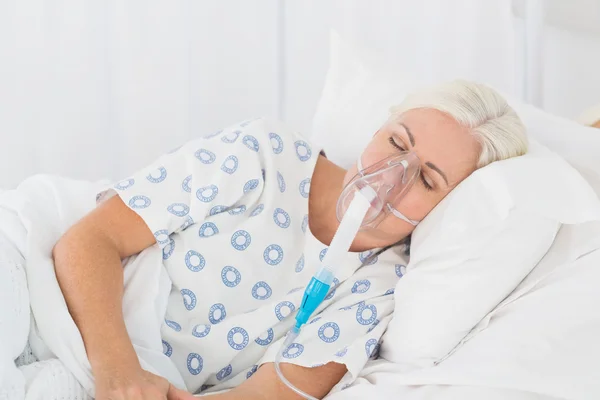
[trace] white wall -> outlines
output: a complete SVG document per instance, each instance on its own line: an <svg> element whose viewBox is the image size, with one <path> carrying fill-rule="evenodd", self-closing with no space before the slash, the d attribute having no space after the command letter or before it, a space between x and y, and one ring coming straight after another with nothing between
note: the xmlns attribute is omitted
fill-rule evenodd
<svg viewBox="0 0 600 400"><path fill-rule="evenodd" d="M210 133L220 127L247 117L262 115L282 118L301 131L308 132L328 66L328 31L336 19L344 15L346 24L361 25L361 15L353 15L347 0L173 0L113 0L72 2L67 0L0 0L0 187L12 187L27 176L38 172L54 173L85 179L118 178L147 163L163 152L193 137ZM574 33L572 24L567 26L550 19L554 25L546 29L543 81L543 106L551 112L570 117L600 100L600 34L588 29ZM380 10L387 0L369 0L369 5ZM549 2L559 12L564 12L565 3ZM402 25L403 16L391 19Z"/></svg>

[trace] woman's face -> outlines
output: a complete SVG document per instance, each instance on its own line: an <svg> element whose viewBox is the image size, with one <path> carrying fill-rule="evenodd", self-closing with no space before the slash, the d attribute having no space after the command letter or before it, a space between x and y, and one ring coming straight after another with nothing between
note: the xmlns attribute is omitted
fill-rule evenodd
<svg viewBox="0 0 600 400"><path fill-rule="evenodd" d="M406 151L412 151L419 157L421 170L414 184L402 199L391 205L411 220L421 220L455 187L475 170L480 152L480 146L472 134L447 115L439 111L430 109L413 109L399 116L394 116L379 129L362 154L361 161L364 168L384 158ZM388 213L375 229L368 229L360 232L357 238L363 245L371 247L383 247L394 243L406 237L414 230L414 226ZM344 181L344 186L358 173L357 166L355 165L347 171Z"/></svg>

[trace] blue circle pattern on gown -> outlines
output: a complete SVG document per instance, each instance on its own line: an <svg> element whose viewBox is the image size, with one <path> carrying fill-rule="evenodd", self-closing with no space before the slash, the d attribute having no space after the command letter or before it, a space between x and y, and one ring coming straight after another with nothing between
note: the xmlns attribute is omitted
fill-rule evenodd
<svg viewBox="0 0 600 400"><path fill-rule="evenodd" d="M283 142L280 136L275 133L269 133L269 136L274 154L280 154L283 150Z"/></svg>
<svg viewBox="0 0 600 400"><path fill-rule="evenodd" d="M371 250L370 250L359 253L359 258L361 262L362 263L366 265L372 265L378 262L378 256L370 257L375 253Z"/></svg>
<svg viewBox="0 0 600 400"><path fill-rule="evenodd" d="M200 201L205 202L211 202L217 195L219 191L218 187L215 185L211 184L211 185L203 187L198 189L196 193L196 196Z"/></svg>
<svg viewBox="0 0 600 400"><path fill-rule="evenodd" d="M284 358L290 359L299 357L303 352L305 347L301 344L297 343L292 343L282 354Z"/></svg>
<svg viewBox="0 0 600 400"><path fill-rule="evenodd" d="M189 372L193 375L197 375L202 371L203 367L203 360L201 356L199 354L195 353L191 353L188 355L187 362L187 367ZM194 360L196 361L198 365L197 367L193 367L192 364Z"/></svg>
<svg viewBox="0 0 600 400"><path fill-rule="evenodd" d="M226 266L222 269L221 276L222 280L225 285L229 287L234 287L238 285L241 281L241 275L240 273L235 267L231 266ZM233 281L229 280L228 275L227 277L228 272L233 272L235 276L235 278Z"/></svg>
<svg viewBox="0 0 600 400"><path fill-rule="evenodd" d="M226 378L231 375L232 371L232 367L230 363L229 365L228 365L222 369L216 374L216 378L220 381Z"/></svg>
<svg viewBox="0 0 600 400"><path fill-rule="evenodd" d="M133 178L132 178L125 180L121 181L114 185L114 188L120 190L125 190L129 188L134 185L135 181Z"/></svg>
<svg viewBox="0 0 600 400"><path fill-rule="evenodd" d="M303 233L307 233L306 232L308 225L308 215L305 215L303 219L301 227L303 232Z"/></svg>
<svg viewBox="0 0 600 400"><path fill-rule="evenodd" d="M258 365L254 365L247 373L246 375L246 379L248 379L257 371L258 367Z"/></svg>
<svg viewBox="0 0 600 400"><path fill-rule="evenodd" d="M318 331L318 335L320 339L326 343L330 343L334 342L338 340L340 335L340 329L338 325L334 322L327 322L320 327ZM325 332L328 328L332 328L334 333L330 336L326 336Z"/></svg>
<svg viewBox="0 0 600 400"><path fill-rule="evenodd" d="M214 223L210 222L205 222L200 226L199 231L199 236L202 237L209 237L219 233L219 231L217 227Z"/></svg>
<svg viewBox="0 0 600 400"><path fill-rule="evenodd" d="M173 203L167 207L168 212L176 216L181 217L182 217L186 216L189 212L189 206L186 205L188 204L180 203Z"/></svg>
<svg viewBox="0 0 600 400"><path fill-rule="evenodd" d="M370 358L374 356L376 352L377 348L378 342L376 339L372 338L365 343L365 350L368 357Z"/></svg>
<svg viewBox="0 0 600 400"><path fill-rule="evenodd" d="M167 170L163 167L161 166L156 170L147 175L146 179L151 182L154 183L159 183L165 180L167 176ZM160 173L158 177L155 176L155 172L156 172Z"/></svg>
<svg viewBox="0 0 600 400"><path fill-rule="evenodd" d="M163 348L163 354L164 354L168 357L170 357L172 354L172 347L169 343L164 340L162 340Z"/></svg>
<svg viewBox="0 0 600 400"><path fill-rule="evenodd" d="M221 303L216 303L210 307L209 314L209 320L211 324L216 324L224 320L226 316L226 311L225 306ZM215 313L218 309L220 312L220 316L217 318L215 318Z"/></svg>
<svg viewBox="0 0 600 400"><path fill-rule="evenodd" d="M257 152L259 151L259 144L258 140L254 137L250 135L246 135L242 140L243 144L251 150Z"/></svg>
<svg viewBox="0 0 600 400"><path fill-rule="evenodd" d="M270 328L265 332L267 333L267 337L264 339L263 340L260 336L255 339L255 343L256 343L262 346L266 346L270 344L273 341L274 337L274 332L272 328Z"/></svg>
<svg viewBox="0 0 600 400"><path fill-rule="evenodd" d="M193 336L198 338L202 338L206 336L210 333L211 329L211 325L207 324L199 324L194 326L192 330L192 334ZM202 330L199 328L203 328Z"/></svg>
<svg viewBox="0 0 600 400"><path fill-rule="evenodd" d="M183 224L181 225L179 229L183 231L187 229L189 227L194 224L194 222L192 218L188 215L185 219Z"/></svg>
<svg viewBox="0 0 600 400"><path fill-rule="evenodd" d="M182 296L185 308L188 310L191 310L195 308L196 304L196 296L191 290L187 289L181 289L180 292Z"/></svg>
<svg viewBox="0 0 600 400"><path fill-rule="evenodd" d="M214 386L214 385L203 384L200 388L200 392L202 392Z"/></svg>
<svg viewBox="0 0 600 400"><path fill-rule="evenodd" d="M368 329L367 333L369 333L378 325L380 321L377 318L372 324L370 328Z"/></svg>
<svg viewBox="0 0 600 400"><path fill-rule="evenodd" d="M371 283L369 280L365 279L366 280L359 280L355 282L351 290L351 292L355 294L358 293L364 293L368 291L371 285Z"/></svg>
<svg viewBox="0 0 600 400"><path fill-rule="evenodd" d="M326 300L330 300L335 294L337 290L337 288L335 288L323 299ZM334 277L331 287L334 287L339 284L339 279Z"/></svg>
<svg viewBox="0 0 600 400"><path fill-rule="evenodd" d="M296 153L299 159L304 162L310 159L311 158L312 152L309 145L305 142L301 140L294 142L295 150L296 148ZM302 149L306 149L303 152Z"/></svg>
<svg viewBox="0 0 600 400"><path fill-rule="evenodd" d="M392 289L388 289L384 294L384 296L386 295L390 295L395 293L395 288L390 288Z"/></svg>
<svg viewBox="0 0 600 400"><path fill-rule="evenodd" d="M250 234L247 231L243 230L239 230L235 232L234 233L231 238L231 243L232 247L236 249L236 250L243 251L247 249L251 243L252 239ZM241 244L239 244L238 239L240 238L244 238L244 242Z"/></svg>
<svg viewBox="0 0 600 400"><path fill-rule="evenodd" d="M285 317L289 315L295 311L295 305L289 301L283 301L279 303L278 303L275 308L275 313L277 317L280 321L284 319ZM284 316L281 310L284 306L290 310L288 314Z"/></svg>
<svg viewBox="0 0 600 400"><path fill-rule="evenodd" d="M259 215L264 209L264 204L260 204L251 212L250 217L254 217Z"/></svg>
<svg viewBox="0 0 600 400"><path fill-rule="evenodd" d="M311 178L307 178L300 182L299 187L299 191L302 197L307 198L309 197L310 189Z"/></svg>
<svg viewBox="0 0 600 400"><path fill-rule="evenodd" d="M283 250L280 245L274 244L270 244L265 250L263 254L264 259L267 264L271 265L275 265L279 264L282 260L284 255ZM272 259L270 254L272 250L273 251L277 252L277 257L273 258Z"/></svg>
<svg viewBox="0 0 600 400"><path fill-rule="evenodd" d="M175 247L175 243L174 239L171 238L169 242L162 250L162 256L163 260L166 260L170 258L174 251Z"/></svg>
<svg viewBox="0 0 600 400"><path fill-rule="evenodd" d="M322 249L319 255L319 260L322 261L323 261L324 258L327 253L328 249L329 248L326 248Z"/></svg>
<svg viewBox="0 0 600 400"><path fill-rule="evenodd" d="M340 357L340 358L345 356L346 355L348 350L347 347L345 347L339 351L335 353L335 356Z"/></svg>
<svg viewBox="0 0 600 400"><path fill-rule="evenodd" d="M213 216L221 213L227 210L228 208L227 206L221 205L217 205L213 207L212 207L209 212L209 216Z"/></svg>
<svg viewBox="0 0 600 400"><path fill-rule="evenodd" d="M271 295L272 291L271 287L267 283L263 281L258 281L253 287L251 292L253 297L254 298L258 300L264 300L268 299ZM259 289L262 288L266 291L265 292L264 294L259 294Z"/></svg>
<svg viewBox="0 0 600 400"><path fill-rule="evenodd" d="M236 130L222 137L221 140L226 143L233 143L237 140L239 136L242 132L238 130Z"/></svg>
<svg viewBox="0 0 600 400"><path fill-rule="evenodd" d="M142 209L146 208L150 206L151 202L150 198L147 197L142 195L136 195L131 198L128 203L130 208L135 209Z"/></svg>
<svg viewBox="0 0 600 400"><path fill-rule="evenodd" d="M222 129L220 130L219 130L209 135L204 137L205 139L209 139L220 135L223 131Z"/></svg>
<svg viewBox="0 0 600 400"><path fill-rule="evenodd" d="M202 270L205 266L206 262L204 257L198 252L194 250L190 250L186 253L185 258L185 263L188 269L193 272L198 272ZM199 262L195 265L192 261L192 257L197 257Z"/></svg>
<svg viewBox="0 0 600 400"><path fill-rule="evenodd" d="M234 327L228 332L227 339L229 344L232 349L237 350L241 350L245 348L249 342L249 336L246 330L240 327ZM235 337L236 334L242 334L242 341L238 343Z"/></svg>
<svg viewBox="0 0 600 400"><path fill-rule="evenodd" d="M309 325L317 322L321 319L323 318L320 316L314 318L310 321L309 321L308 325L309 323Z"/></svg>
<svg viewBox="0 0 600 400"><path fill-rule="evenodd" d="M289 291L288 291L287 295L289 295L297 292L300 291L305 288L305 286L302 286L294 288Z"/></svg>
<svg viewBox="0 0 600 400"><path fill-rule="evenodd" d="M181 327L177 322L170 320L165 319L165 324L175 331L179 332L181 331Z"/></svg>
<svg viewBox="0 0 600 400"><path fill-rule="evenodd" d="M223 162L221 166L221 170L229 174L234 174L237 169L239 165L239 162L237 157L233 155L229 155ZM227 165L231 163L234 165L230 166Z"/></svg>
<svg viewBox="0 0 600 400"><path fill-rule="evenodd" d="M301 272L304 268L305 264L305 260L304 255L303 253L300 258L297 262L296 264L295 271L297 273Z"/></svg>
<svg viewBox="0 0 600 400"><path fill-rule="evenodd" d="M284 179L281 173L278 170L277 174L277 178L280 192L282 193L285 192L286 188L286 184Z"/></svg>
<svg viewBox="0 0 600 400"><path fill-rule="evenodd" d="M191 185L192 175L190 175L183 179L181 186L183 191L184 190L186 192L191 193Z"/></svg>
<svg viewBox="0 0 600 400"><path fill-rule="evenodd" d="M290 225L291 219L288 213L284 210L280 208L276 208L273 214L273 218L276 225L282 228L288 228ZM279 217L283 217L283 222L282 222Z"/></svg>
<svg viewBox="0 0 600 400"><path fill-rule="evenodd" d="M240 206L233 208L229 209L228 212L231 215L236 215L243 214L246 210L246 206L244 205L240 205Z"/></svg>
<svg viewBox="0 0 600 400"><path fill-rule="evenodd" d="M396 264L395 267L395 271L396 275L400 278L402 278L404 274L406 266L401 264Z"/></svg>
<svg viewBox="0 0 600 400"><path fill-rule="evenodd" d="M170 239L169 233L167 229L162 229L157 231L153 234L156 240L159 245L163 245L169 243Z"/></svg>
<svg viewBox="0 0 600 400"><path fill-rule="evenodd" d="M361 304L358 308L356 314L356 320L359 324L364 325L369 325L373 323L377 318L377 309L375 305L367 305ZM363 314L365 310L370 310L371 312L371 316L367 319L363 318Z"/></svg>
<svg viewBox="0 0 600 400"><path fill-rule="evenodd" d="M214 153L208 150L204 149L199 149L194 154L197 159L201 162L205 164L209 164L213 163L216 159L216 157Z"/></svg>
<svg viewBox="0 0 600 400"><path fill-rule="evenodd" d="M259 184L259 180L257 179L252 179L245 183L245 184L243 188L243 193L247 193L257 188Z"/></svg>

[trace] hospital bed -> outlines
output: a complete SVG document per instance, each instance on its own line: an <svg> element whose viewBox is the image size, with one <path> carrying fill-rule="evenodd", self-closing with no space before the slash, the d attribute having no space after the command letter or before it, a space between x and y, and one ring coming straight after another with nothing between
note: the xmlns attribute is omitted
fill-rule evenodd
<svg viewBox="0 0 600 400"><path fill-rule="evenodd" d="M557 255L578 251L575 244L584 237L600 237L600 225L591 223L576 232L566 229L561 230L560 239L551 255L556 256L532 271L528 279L539 279L539 284L529 288L530 280L526 280L479 325L474 334L438 365L408 375L396 365L384 359L370 361L354 385L340 392L330 395L329 399L399 398L415 400L428 399L487 399L548 400L562 398L585 399L600 398L600 370L595 363L600 352L596 339L600 334L600 314L595 307L600 299L600 295L595 297L596 282L600 281L600 247L579 254L574 263L564 264ZM535 137L573 164L600 194L600 156L594 160L593 152L600 155L600 129L596 140L591 128L579 135L581 128L566 120L524 106L519 109L529 116L526 122L530 125L539 120L545 121ZM539 58L543 51L541 41L541 1L518 5L515 13L524 17L523 24L529 28L523 31L522 42L526 51L522 66L523 73L520 97L527 102L539 105L544 91L539 79L543 65ZM562 128L546 136L544 130L558 125ZM596 30L596 24L585 23L586 30ZM390 52L382 53L382 57L398 58ZM568 365L570 370L561 369L563 365Z"/></svg>

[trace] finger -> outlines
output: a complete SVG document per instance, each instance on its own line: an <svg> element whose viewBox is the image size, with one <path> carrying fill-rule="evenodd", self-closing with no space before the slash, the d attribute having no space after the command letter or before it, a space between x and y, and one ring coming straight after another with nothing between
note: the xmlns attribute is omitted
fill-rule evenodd
<svg viewBox="0 0 600 400"><path fill-rule="evenodd" d="M197 400L193 395L186 391L177 388L171 384L170 383L169 389L167 395L167 400Z"/></svg>

